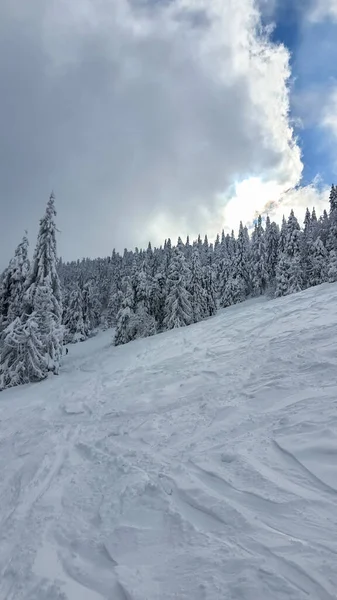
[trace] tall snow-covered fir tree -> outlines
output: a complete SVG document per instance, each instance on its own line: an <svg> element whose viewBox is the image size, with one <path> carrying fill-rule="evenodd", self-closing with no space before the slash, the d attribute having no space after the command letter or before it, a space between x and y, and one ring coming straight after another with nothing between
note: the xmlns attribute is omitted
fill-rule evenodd
<svg viewBox="0 0 337 600"><path fill-rule="evenodd" d="M114 339L114 346L125 344L138 338L148 337L155 334L157 329L154 316L150 314L147 301L147 293L146 284L143 286L145 280L144 278L145 274L143 273L138 281L135 280L135 273L133 278L127 278L125 285L126 289L124 299L117 316L117 322Z"/></svg>
<svg viewBox="0 0 337 600"><path fill-rule="evenodd" d="M275 296L281 296L294 293L302 290L304 286L303 268L302 259L302 233L298 222L292 210L285 226L283 222L281 233L281 238L283 247L277 267L276 272L276 281Z"/></svg>
<svg viewBox="0 0 337 600"><path fill-rule="evenodd" d="M320 284L327 280L328 266L328 253L319 235L319 226L314 208L311 214L308 208L307 208L305 216L303 233L302 236L302 255L303 281L306 288Z"/></svg>
<svg viewBox="0 0 337 600"><path fill-rule="evenodd" d="M235 278L240 282L239 286L244 288L244 297L246 297L250 294L251 290L250 265L250 242L247 227L243 227L242 221L240 223L239 232L237 241L235 247Z"/></svg>
<svg viewBox="0 0 337 600"><path fill-rule="evenodd" d="M27 278L29 274L30 265L28 257L28 249L29 243L25 234L20 244L16 248L14 257L10 261L9 265L3 274L0 286L0 331L9 324L14 321L16 317L21 317L23 309L23 299L27 283Z"/></svg>
<svg viewBox="0 0 337 600"><path fill-rule="evenodd" d="M280 237L280 233L278 225L273 221L272 223L268 215L266 219L265 236L265 253L266 259L265 261L267 274L268 288L269 293L273 294L275 285L276 269L278 261L279 251Z"/></svg>
<svg viewBox="0 0 337 600"><path fill-rule="evenodd" d="M117 320L114 338L114 345L116 346L125 344L133 340L132 321L134 314L135 303L134 302L134 292L131 283L130 277L128 277L124 283L125 291L123 301L117 315Z"/></svg>
<svg viewBox="0 0 337 600"><path fill-rule="evenodd" d="M86 333L83 315L83 296L79 285L76 285L71 292L68 300L63 319L64 327L64 341L67 343L74 343L80 341L84 341L86 338Z"/></svg>
<svg viewBox="0 0 337 600"><path fill-rule="evenodd" d="M266 248L265 233L262 224L262 218L259 216L252 235L251 250L251 276L252 294L258 296L264 294L266 290L268 281L268 276L266 262Z"/></svg>
<svg viewBox="0 0 337 600"><path fill-rule="evenodd" d="M171 329L190 325L193 321L193 312L190 292L188 290L190 279L190 272L183 254L176 246L172 251L172 256L168 270L167 291L165 306L164 329Z"/></svg>
<svg viewBox="0 0 337 600"><path fill-rule="evenodd" d="M332 185L329 199L330 207L328 225L328 230L326 242L326 247L328 252L329 258L328 267L329 277L329 281L331 282L336 280L334 274L336 270L336 266L335 265L336 261L337 247L337 186Z"/></svg>
<svg viewBox="0 0 337 600"><path fill-rule="evenodd" d="M205 288L205 279L201 264L199 252L197 245L194 245L192 250L191 269L190 267L191 274L189 279L188 288L189 294L190 292L193 320L194 324L209 315L208 309L207 294Z"/></svg>
<svg viewBox="0 0 337 600"><path fill-rule="evenodd" d="M38 321L35 316L34 312L24 321L18 317L11 323L6 328L3 333L3 337L1 349L0 376L0 390L22 384L40 381L46 377L47 367L45 352L42 344Z"/></svg>
<svg viewBox="0 0 337 600"><path fill-rule="evenodd" d="M24 300L24 320L33 315L37 323L37 335L41 341L43 355L45 359L45 365L44 375L48 370L58 374L62 353L63 337L62 314L62 295L57 266L56 228L55 219L56 214L55 205L55 196L51 194L47 204L45 215L40 221L40 226L29 278Z"/></svg>

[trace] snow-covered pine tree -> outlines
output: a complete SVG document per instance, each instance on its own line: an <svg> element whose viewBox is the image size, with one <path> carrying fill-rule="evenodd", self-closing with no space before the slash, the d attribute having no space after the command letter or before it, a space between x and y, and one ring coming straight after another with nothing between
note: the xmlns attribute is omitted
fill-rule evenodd
<svg viewBox="0 0 337 600"><path fill-rule="evenodd" d="M198 247L194 244L192 251L191 267L190 268L191 274L188 285L188 290L190 293L193 318L193 322L195 323L208 316L207 294L204 285L204 276L201 264Z"/></svg>
<svg viewBox="0 0 337 600"><path fill-rule="evenodd" d="M171 240L169 237L166 241L165 239L163 254L163 266L165 274L167 275L168 273L172 257L172 245Z"/></svg>
<svg viewBox="0 0 337 600"><path fill-rule="evenodd" d="M131 278L127 278L124 284L125 288L125 295L120 309L117 316L117 322L114 340L114 345L116 346L125 344L136 339L150 336L156 334L156 322L152 314L150 315L144 301L139 294L137 301L135 295L135 288L132 284Z"/></svg>
<svg viewBox="0 0 337 600"><path fill-rule="evenodd" d="M286 244L287 228L287 222L284 215L283 214L281 228L280 227L279 241L278 252L279 258L283 252L284 252Z"/></svg>
<svg viewBox="0 0 337 600"><path fill-rule="evenodd" d="M318 221L316 213L315 207L313 207L311 215L311 226L313 238L315 241L319 235L319 228Z"/></svg>
<svg viewBox="0 0 337 600"><path fill-rule="evenodd" d="M235 259L235 278L240 282L239 286L241 289L241 281L244 285L244 293L246 298L250 294L251 290L251 284L249 268L250 264L250 242L247 227L243 227L242 221L240 224L238 238L236 242Z"/></svg>
<svg viewBox="0 0 337 600"><path fill-rule="evenodd" d="M24 324L28 317L34 313L36 317L36 328L35 337L39 340L45 359L43 363L46 369L58 374L62 352L63 338L62 315L62 297L59 277L57 269L56 229L55 220L56 213L55 205L55 197L51 193L44 216L40 221L40 227L24 300ZM49 313L42 315L44 309ZM46 372L41 371L41 375L45 376ZM35 321L32 330L35 330ZM37 352L41 351L37 347Z"/></svg>
<svg viewBox="0 0 337 600"><path fill-rule="evenodd" d="M318 234L323 243L325 247L327 247L327 243L329 232L329 217L327 212L324 208L323 214L320 217L318 221Z"/></svg>
<svg viewBox="0 0 337 600"><path fill-rule="evenodd" d="M124 283L125 292L123 301L117 315L117 320L114 338L114 345L116 346L125 344L129 342L133 339L132 324L132 318L134 315L134 291L131 282L130 277L127 277Z"/></svg>
<svg viewBox="0 0 337 600"><path fill-rule="evenodd" d="M155 334L157 330L156 320L154 316L151 312L151 295L153 278L148 273L145 260L140 267L133 275L132 280L132 285L134 293L134 313L131 318L130 326L132 330L132 339L151 336Z"/></svg>
<svg viewBox="0 0 337 600"><path fill-rule="evenodd" d="M307 276L308 277L307 282L308 287L319 285L327 281L328 275L328 254L321 239L318 237L310 244L310 253L309 270Z"/></svg>
<svg viewBox="0 0 337 600"><path fill-rule="evenodd" d="M290 275L291 268L290 259L288 255L284 252L282 252L279 257L276 269L275 286L275 297L279 297L284 296L290 293L289 279Z"/></svg>
<svg viewBox="0 0 337 600"><path fill-rule="evenodd" d="M280 233L278 225L273 221L272 223L268 215L266 219L265 238L266 264L268 287L268 293L273 294L275 286L276 268L278 260Z"/></svg>
<svg viewBox="0 0 337 600"><path fill-rule="evenodd" d="M165 329L171 329L190 325L193 321L193 313L190 294L188 290L190 277L190 273L183 254L176 246L172 251L172 256L168 271L167 288L167 295L165 305L165 315L163 323Z"/></svg>
<svg viewBox="0 0 337 600"><path fill-rule="evenodd" d="M206 316L212 316L216 314L217 310L217 305L216 282L216 276L213 268L211 264L203 266L204 277L203 278L204 283L204 287L206 294L206 300L207 312Z"/></svg>
<svg viewBox="0 0 337 600"><path fill-rule="evenodd" d="M283 224L283 233L282 242L284 245L284 249L279 256L279 260L276 271L276 283L275 296L281 296L297 292L303 289L303 273L302 250L302 232L292 209L285 228Z"/></svg>
<svg viewBox="0 0 337 600"><path fill-rule="evenodd" d="M236 274L234 269L229 275L225 285L223 291L221 298L221 307L225 308L238 303L243 302L246 298L246 288L244 280L241 276Z"/></svg>
<svg viewBox="0 0 337 600"><path fill-rule="evenodd" d="M231 275L233 271L233 260L226 247L225 254L222 253L222 257L219 263L218 268L218 286L217 284L219 303L221 307L228 306L227 301L227 297L228 291L226 291L226 287L228 280Z"/></svg>
<svg viewBox="0 0 337 600"><path fill-rule="evenodd" d="M327 278L330 283L336 282L337 280L337 251L335 250L331 250L329 254L329 258L327 268Z"/></svg>
<svg viewBox="0 0 337 600"><path fill-rule="evenodd" d="M28 240L26 234L16 249L15 253L2 277L0 287L0 331L17 318L15 317L21 317L23 312L23 299L30 266L28 256Z"/></svg>
<svg viewBox="0 0 337 600"><path fill-rule="evenodd" d="M150 314L148 309L143 301L138 302L135 310L131 316L130 323L130 331L131 339L135 339L149 337L157 333L157 325L154 316Z"/></svg>
<svg viewBox="0 0 337 600"><path fill-rule="evenodd" d="M266 252L265 233L262 224L262 218L260 214L252 235L251 250L251 275L252 293L256 296L264 294L266 290L268 278L266 263Z"/></svg>
<svg viewBox="0 0 337 600"><path fill-rule="evenodd" d="M123 300L123 293L121 289L121 284L119 280L115 280L112 284L110 291L109 299L107 309L107 327L114 327L117 322L117 315L121 307Z"/></svg>
<svg viewBox="0 0 337 600"><path fill-rule="evenodd" d="M305 216L304 227L302 238L302 251L303 281L306 287L316 286L327 280L328 260L328 254L321 239L318 235L319 231L315 211L313 211L312 216L307 208Z"/></svg>
<svg viewBox="0 0 337 600"><path fill-rule="evenodd" d="M305 287L310 287L311 283L310 284L311 258L312 246L314 241L313 237L313 233L311 221L311 214L308 208L306 208L303 233L302 238L302 254L303 276L303 280Z"/></svg>
<svg viewBox="0 0 337 600"><path fill-rule="evenodd" d="M151 284L149 299L149 312L154 318L157 325L157 331L162 331L165 314L166 288L166 277L163 271L159 269L153 278Z"/></svg>
<svg viewBox="0 0 337 600"><path fill-rule="evenodd" d="M47 367L45 350L42 344L38 320L34 311L24 322L18 317L6 327L3 333L3 340L1 349L0 372L0 390L22 384L40 381L46 377L48 369Z"/></svg>
<svg viewBox="0 0 337 600"><path fill-rule="evenodd" d="M93 278L83 284L81 289L82 295L83 319L85 335L88 337L92 336L97 330L100 323L101 310L101 304L96 284Z"/></svg>
<svg viewBox="0 0 337 600"><path fill-rule="evenodd" d="M190 244L190 240L189 235L187 235L186 242L184 248L184 254L185 258L189 265L192 255L192 245Z"/></svg>
<svg viewBox="0 0 337 600"><path fill-rule="evenodd" d="M65 343L73 343L86 340L86 336L83 315L83 299L80 287L76 284L70 295L64 318L64 328L65 326L64 339Z"/></svg>
<svg viewBox="0 0 337 600"><path fill-rule="evenodd" d="M218 233L217 235L214 244L214 255L213 262L216 269L221 259L221 248L220 237Z"/></svg>
<svg viewBox="0 0 337 600"><path fill-rule="evenodd" d="M328 219L328 231L326 243L326 247L328 252L328 278L329 282L333 282L337 281L337 186L332 185L329 198L330 205L330 209ZM321 225L321 232L323 228L323 222Z"/></svg>
<svg viewBox="0 0 337 600"><path fill-rule="evenodd" d="M327 239L327 249L330 253L333 250L337 251L337 186L332 185L329 200L330 204L329 221L329 231Z"/></svg>
<svg viewBox="0 0 337 600"><path fill-rule="evenodd" d="M24 336L23 327L21 319L18 316L15 320L7 325L2 333L0 359L0 390L22 384L26 382L26 377L23 348L24 348Z"/></svg>

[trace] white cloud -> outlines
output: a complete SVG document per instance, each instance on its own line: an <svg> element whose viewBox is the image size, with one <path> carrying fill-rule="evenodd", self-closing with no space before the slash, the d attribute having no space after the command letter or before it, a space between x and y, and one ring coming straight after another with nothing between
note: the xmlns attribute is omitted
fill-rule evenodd
<svg viewBox="0 0 337 600"><path fill-rule="evenodd" d="M321 183L318 177L310 185L299 187L285 189L283 184L281 184L276 181L268 181L264 182L257 178L249 179L239 183L235 187L235 191L226 205L224 209L224 219L227 230L237 229L239 221L242 220L244 225L251 227L258 215L267 216L279 223L281 222L283 215L287 218L292 208L301 223L303 219L306 206L311 210L315 207L317 214L321 214L323 210L328 208L329 188Z"/></svg>
<svg viewBox="0 0 337 600"><path fill-rule="evenodd" d="M309 15L309 19L314 22L319 22L324 20L328 18L333 18L331 19L337 20L337 0L313 0L311 12L310 10Z"/></svg>
<svg viewBox="0 0 337 600"><path fill-rule="evenodd" d="M337 85L331 91L325 106L323 110L322 124L337 140Z"/></svg>
<svg viewBox="0 0 337 600"><path fill-rule="evenodd" d="M2 53L6 58L5 70L0 70L4 93L0 98L0 121L5 160L0 166L0 178L9 184L3 193L12 208L12 223L6 223L2 244L8 231L20 238L21 230L35 222L41 212L41 202L52 185L57 193L60 227L62 234L61 252L66 257L106 254L114 247L144 245L150 237L157 243L170 236L219 231L228 222L260 209L268 198L278 200L286 190L299 184L302 172L301 156L289 122L289 53L285 47L271 44L261 30L256 0L173 0L156 4L131 0L84 0L75 2L31 0L29 12L22 1L23 12L19 16L11 14L8 22L23 29L1 37L1 27L6 28L6 11L13 10L10 1L0 11L0 39L9 40ZM2 97L14 87L16 103L12 104ZM30 82L30 96L21 92L21 80ZM17 152L6 152L6 146L22 148L22 163ZM19 116L17 130L9 125ZM7 112L1 110L2 100ZM20 43L20 53L14 45Z"/></svg>

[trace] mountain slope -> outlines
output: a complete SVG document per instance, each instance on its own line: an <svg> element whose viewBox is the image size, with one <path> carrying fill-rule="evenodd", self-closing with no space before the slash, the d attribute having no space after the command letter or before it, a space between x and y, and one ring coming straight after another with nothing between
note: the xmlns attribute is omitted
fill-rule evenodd
<svg viewBox="0 0 337 600"><path fill-rule="evenodd" d="M213 319L114 349L109 331L83 344L71 346L60 375L39 384L8 390L0 395L0 541L0 600L153 600L294 599L333 600L337 586L337 390L336 365L337 314L336 307L337 285L325 285L275 301L255 300L226 309Z"/></svg>

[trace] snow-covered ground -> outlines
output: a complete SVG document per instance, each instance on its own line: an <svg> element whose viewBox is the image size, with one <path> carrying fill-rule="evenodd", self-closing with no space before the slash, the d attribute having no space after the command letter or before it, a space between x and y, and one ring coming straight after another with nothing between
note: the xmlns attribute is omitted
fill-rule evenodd
<svg viewBox="0 0 337 600"><path fill-rule="evenodd" d="M275 301L258 300L231 307L208 321L114 349L109 331L83 344L71 346L60 375L42 383L9 390L0 394L0 600L243 600L333 600L337 595L337 285L327 285Z"/></svg>

